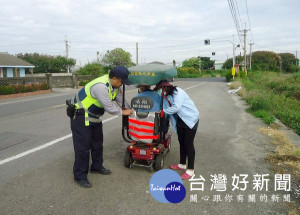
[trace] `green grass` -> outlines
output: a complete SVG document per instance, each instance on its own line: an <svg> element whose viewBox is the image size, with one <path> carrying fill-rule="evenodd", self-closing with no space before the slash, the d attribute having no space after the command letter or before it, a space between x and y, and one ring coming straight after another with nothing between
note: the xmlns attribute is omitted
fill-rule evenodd
<svg viewBox="0 0 300 215"><path fill-rule="evenodd" d="M294 156L299 157L300 157L300 150L298 149L294 152Z"/></svg>
<svg viewBox="0 0 300 215"><path fill-rule="evenodd" d="M283 123L294 130L300 136L300 72L290 75L273 72L263 72L255 71L249 73L247 78L239 79L242 83L245 89L241 95L248 103L250 106L247 110L255 116L261 118L268 124L274 123L275 117L277 118Z"/></svg>
<svg viewBox="0 0 300 215"><path fill-rule="evenodd" d="M259 110L252 113L252 114L257 117L260 118L262 118L266 124L270 125L271 124L275 121L275 117L268 112L263 110Z"/></svg>

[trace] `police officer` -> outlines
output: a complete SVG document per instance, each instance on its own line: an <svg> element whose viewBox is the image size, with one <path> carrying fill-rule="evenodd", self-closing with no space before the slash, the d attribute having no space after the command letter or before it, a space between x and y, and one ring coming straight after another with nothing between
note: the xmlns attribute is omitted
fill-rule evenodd
<svg viewBox="0 0 300 215"><path fill-rule="evenodd" d="M90 173L97 173L105 175L111 174L111 171L103 167L103 137L102 120L101 118L105 111L113 115L131 115L133 110L129 109L122 110L113 104L113 100L119 103L122 103L122 94L119 89L123 84L130 85L128 78L129 73L128 69L122 66L116 66L110 71L109 75L105 75L95 79L90 82L76 94L74 99L75 111L74 117L71 117L71 127L73 138L73 142L75 154L75 160L73 170L75 181L82 187L89 188L93 185L88 181L87 176L89 168L89 156L91 151L92 163L90 169ZM125 108L129 108L128 104L125 100Z"/></svg>

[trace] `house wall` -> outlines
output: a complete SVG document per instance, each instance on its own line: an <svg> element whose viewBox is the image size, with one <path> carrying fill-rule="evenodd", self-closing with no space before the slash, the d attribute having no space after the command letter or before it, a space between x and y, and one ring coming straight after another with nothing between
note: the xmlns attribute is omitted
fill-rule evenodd
<svg viewBox="0 0 300 215"><path fill-rule="evenodd" d="M216 64L215 66L215 70L221 70L223 65L224 64Z"/></svg>
<svg viewBox="0 0 300 215"><path fill-rule="evenodd" d="M16 68L13 68L9 67L11 68L6 68L7 70L7 77L14 77L14 69ZM19 69L20 77L25 77L25 68L17 68ZM0 68L0 78L3 78L3 68Z"/></svg>

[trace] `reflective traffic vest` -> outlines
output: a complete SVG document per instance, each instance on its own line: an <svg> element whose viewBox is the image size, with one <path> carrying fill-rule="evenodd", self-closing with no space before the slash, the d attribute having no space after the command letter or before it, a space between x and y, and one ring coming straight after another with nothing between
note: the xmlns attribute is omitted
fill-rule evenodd
<svg viewBox="0 0 300 215"><path fill-rule="evenodd" d="M95 123L99 123L102 121L101 117L104 113L105 111L103 107L96 98L93 98L91 94L91 87L95 85L95 84L102 83L106 85L108 89L108 93L110 97L111 101L114 101L118 93L118 89L116 89L113 93L111 90L111 86L108 75L105 75L95 79L90 82L76 94L74 101L75 107L77 109L84 109L85 113L85 126L89 126L91 122Z"/></svg>

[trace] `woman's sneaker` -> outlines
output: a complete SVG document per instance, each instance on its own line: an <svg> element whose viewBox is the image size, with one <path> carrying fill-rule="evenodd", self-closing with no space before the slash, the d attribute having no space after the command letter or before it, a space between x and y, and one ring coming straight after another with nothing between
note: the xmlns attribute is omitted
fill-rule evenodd
<svg viewBox="0 0 300 215"><path fill-rule="evenodd" d="M171 168L169 169L178 170L185 170L185 168L182 168L177 165L178 164L174 164L169 166Z"/></svg>
<svg viewBox="0 0 300 215"><path fill-rule="evenodd" d="M189 174L185 172L185 173L181 175L181 179L183 180L187 180L192 178L193 176L194 175L189 175Z"/></svg>

